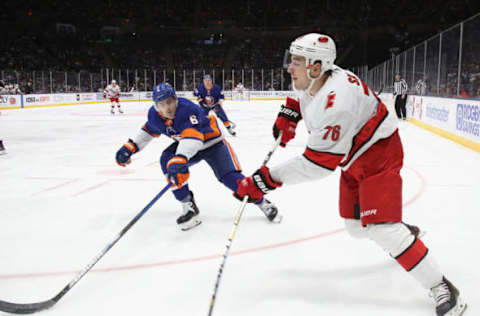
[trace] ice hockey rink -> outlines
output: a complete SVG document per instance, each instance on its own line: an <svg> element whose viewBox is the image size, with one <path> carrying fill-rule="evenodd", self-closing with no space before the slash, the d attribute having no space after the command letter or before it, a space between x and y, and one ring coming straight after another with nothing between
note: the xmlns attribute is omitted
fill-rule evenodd
<svg viewBox="0 0 480 316"><path fill-rule="evenodd" d="M149 103L123 103L125 115L109 115L109 104L100 104L1 111L0 133L9 154L0 157L0 300L29 303L50 299L69 283L166 184L158 162L161 151L172 141L163 136L155 140L143 151L133 156L132 164L123 169L115 163L115 152L144 124ZM256 206L247 205L232 246L221 281L213 315L226 316L254 315L413 316L434 315L434 304L428 293L391 258L370 240L354 240L346 232L338 212L339 171L333 175L315 182L281 188L268 195L285 218L281 224L270 224ZM203 162L191 168L190 184L201 212L202 225L186 232L180 231L175 222L181 211L181 206L168 191L98 263L93 269L52 308L40 314L69 316L100 315L207 315L218 271L240 202L233 198L230 191L218 183L208 165ZM404 181L404 221L421 226L426 233L423 239L447 276L459 289L469 306L464 315L480 315L479 267L480 215L480 154L424 130L408 122L400 122L400 135L404 144L405 162L402 174ZM226 136L236 152L245 173L249 175L260 165L273 143L270 129L282 101L262 101L240 102L227 101L224 109L237 126L237 137ZM301 122L295 139L284 149L278 148L268 165L274 165L303 152L307 134Z"/></svg>

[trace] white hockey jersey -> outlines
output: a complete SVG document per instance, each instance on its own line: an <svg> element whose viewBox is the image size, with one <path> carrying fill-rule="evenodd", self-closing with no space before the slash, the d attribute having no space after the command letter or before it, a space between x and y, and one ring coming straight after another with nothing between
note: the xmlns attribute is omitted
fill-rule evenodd
<svg viewBox="0 0 480 316"><path fill-rule="evenodd" d="M332 173L338 165L344 170L348 169L352 163L378 140L386 138L394 133L397 128L398 121L395 115L389 112L387 108L370 88L353 73L340 68L336 67L321 89L313 96L301 91L298 97L302 117L309 133L308 143L304 154L271 168L271 175L274 180L288 184L293 184L322 178Z"/></svg>
<svg viewBox="0 0 480 316"><path fill-rule="evenodd" d="M110 84L104 89L104 94L109 98L116 98L120 96L120 88L117 84L115 87Z"/></svg>
<svg viewBox="0 0 480 316"><path fill-rule="evenodd" d="M238 83L236 87L235 86L235 90L239 92L243 92L243 91L245 88L242 83Z"/></svg>

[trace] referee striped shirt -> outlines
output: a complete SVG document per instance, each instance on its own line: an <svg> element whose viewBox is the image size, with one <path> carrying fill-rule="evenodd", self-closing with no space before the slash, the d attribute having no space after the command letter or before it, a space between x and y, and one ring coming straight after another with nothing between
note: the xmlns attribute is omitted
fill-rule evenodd
<svg viewBox="0 0 480 316"><path fill-rule="evenodd" d="M394 84L394 95L398 95L407 94L408 88L408 86L405 80L403 79L398 80L400 81L395 81Z"/></svg>

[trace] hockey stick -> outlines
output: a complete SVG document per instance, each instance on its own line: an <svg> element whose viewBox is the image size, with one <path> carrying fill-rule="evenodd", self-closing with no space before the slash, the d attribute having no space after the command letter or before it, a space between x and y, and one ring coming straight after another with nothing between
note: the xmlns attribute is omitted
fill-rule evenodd
<svg viewBox="0 0 480 316"><path fill-rule="evenodd" d="M376 96L381 96L379 95L383 92L384 86L383 84L380 89L376 94L378 95Z"/></svg>
<svg viewBox="0 0 480 316"><path fill-rule="evenodd" d="M219 287L220 281L226 262L227 257L228 257L231 246L237 230L241 218L249 196L245 196L242 201L242 203L237 213L234 221L234 225L228 239L225 252L223 256L223 259L218 272L213 294L212 295L209 309L208 316L212 315L217 293ZM263 162L263 165L266 165L277 148L280 143L282 136L283 131L280 131L279 135L275 142L273 147L268 153L266 157Z"/></svg>
<svg viewBox="0 0 480 316"><path fill-rule="evenodd" d="M117 235L85 268L81 271L54 297L48 300L42 302L27 304L18 304L0 300L0 311L18 314L29 314L50 308L60 300L83 276L107 253L129 229L138 221L171 186L169 182L152 200L148 205L143 208Z"/></svg>

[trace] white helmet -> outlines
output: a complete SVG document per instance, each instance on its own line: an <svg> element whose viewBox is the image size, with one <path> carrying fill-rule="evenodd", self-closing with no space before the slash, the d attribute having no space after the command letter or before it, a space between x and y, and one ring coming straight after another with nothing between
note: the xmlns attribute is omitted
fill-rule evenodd
<svg viewBox="0 0 480 316"><path fill-rule="evenodd" d="M336 46L332 38L326 35L315 33L310 33L299 37L292 42L290 46L289 53L292 55L297 55L305 57L306 61L306 67L313 64L316 61L321 61L322 65L322 69L321 74L328 70L334 69L334 62L336 58Z"/></svg>
<svg viewBox="0 0 480 316"><path fill-rule="evenodd" d="M112 84L116 84L116 80L112 80L111 83Z"/></svg>

